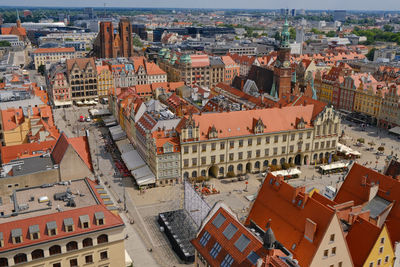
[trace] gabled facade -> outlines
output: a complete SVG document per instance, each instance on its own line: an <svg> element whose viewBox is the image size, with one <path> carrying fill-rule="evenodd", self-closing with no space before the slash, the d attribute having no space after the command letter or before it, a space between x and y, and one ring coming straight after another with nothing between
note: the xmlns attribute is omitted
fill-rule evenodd
<svg viewBox="0 0 400 267"><path fill-rule="evenodd" d="M98 98L97 81L97 72L94 60L94 58L83 58L79 59L70 59L66 61L67 71L68 77L68 81L71 87L71 99L76 102L81 101L89 101Z"/></svg>
<svg viewBox="0 0 400 267"><path fill-rule="evenodd" d="M251 209L245 224L253 228L261 228L269 222L274 231L276 237L293 255L298 261L300 266L309 266L313 267L324 266L353 266L352 260L344 236L337 213L333 208L326 207L306 194L304 187L295 188L283 181L283 177L275 177L269 173L266 178Z"/></svg>
<svg viewBox="0 0 400 267"><path fill-rule="evenodd" d="M400 85L392 84L388 86L388 90L384 94L382 101L378 119L378 126L384 128L389 129L393 127L400 126Z"/></svg>

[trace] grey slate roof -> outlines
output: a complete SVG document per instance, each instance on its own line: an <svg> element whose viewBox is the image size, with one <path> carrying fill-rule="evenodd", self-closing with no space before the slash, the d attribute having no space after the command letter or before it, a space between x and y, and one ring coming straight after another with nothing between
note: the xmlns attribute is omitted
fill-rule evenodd
<svg viewBox="0 0 400 267"><path fill-rule="evenodd" d="M31 234L40 232L39 231L39 225L35 224L37 225L33 225L29 226L29 233Z"/></svg>
<svg viewBox="0 0 400 267"><path fill-rule="evenodd" d="M89 222L89 216L87 215L82 215L78 217L80 218L79 219L81 223Z"/></svg>
<svg viewBox="0 0 400 267"><path fill-rule="evenodd" d="M102 212L96 212L95 214L95 218L96 220L103 219L104 219L104 213Z"/></svg>
<svg viewBox="0 0 400 267"><path fill-rule="evenodd" d="M46 226L48 230L57 229L57 223L54 221L49 221L51 222L47 222L46 225Z"/></svg>
<svg viewBox="0 0 400 267"><path fill-rule="evenodd" d="M74 223L72 218L65 218L63 221L65 226L72 226Z"/></svg>
<svg viewBox="0 0 400 267"><path fill-rule="evenodd" d="M16 228L18 229L12 229L11 232L11 236L14 237L18 237L22 236L22 229L20 228Z"/></svg>
<svg viewBox="0 0 400 267"><path fill-rule="evenodd" d="M384 199L378 196L376 196L365 206L364 206L362 210L364 211L369 210L370 212L370 217L375 219L376 218L382 213L391 202Z"/></svg>

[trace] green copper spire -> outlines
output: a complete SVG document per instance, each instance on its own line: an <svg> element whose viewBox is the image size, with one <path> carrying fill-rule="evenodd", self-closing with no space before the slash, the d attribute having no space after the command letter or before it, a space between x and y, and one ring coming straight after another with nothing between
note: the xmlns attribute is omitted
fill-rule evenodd
<svg viewBox="0 0 400 267"><path fill-rule="evenodd" d="M290 33L289 32L289 26L287 18L287 15L285 19L285 24L283 26L282 34L281 38L282 37L281 43L281 47L288 48L289 46Z"/></svg>

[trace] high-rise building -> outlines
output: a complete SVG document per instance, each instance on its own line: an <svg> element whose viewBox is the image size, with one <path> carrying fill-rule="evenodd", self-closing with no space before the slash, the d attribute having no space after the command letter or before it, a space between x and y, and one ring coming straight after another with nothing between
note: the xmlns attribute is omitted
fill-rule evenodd
<svg viewBox="0 0 400 267"><path fill-rule="evenodd" d="M102 58L128 57L133 56L132 31L132 26L128 19L121 19L119 23L118 33L114 34L114 29L111 21L100 22L100 30L98 35L95 41L94 48L96 56Z"/></svg>
<svg viewBox="0 0 400 267"><path fill-rule="evenodd" d="M346 10L334 10L333 15L334 21L344 21L346 18Z"/></svg>
<svg viewBox="0 0 400 267"><path fill-rule="evenodd" d="M290 15L294 17L295 15L296 17L296 9L291 9L290 14Z"/></svg>
<svg viewBox="0 0 400 267"><path fill-rule="evenodd" d="M146 26L143 24L134 24L133 23L132 28L133 33L137 34L142 40L146 40L147 38L147 33Z"/></svg>

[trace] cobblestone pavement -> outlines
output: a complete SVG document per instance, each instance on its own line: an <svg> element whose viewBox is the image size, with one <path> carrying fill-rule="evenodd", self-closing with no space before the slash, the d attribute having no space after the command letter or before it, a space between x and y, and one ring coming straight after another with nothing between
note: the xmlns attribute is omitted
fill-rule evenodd
<svg viewBox="0 0 400 267"><path fill-rule="evenodd" d="M103 183L107 181L110 186L108 189L115 200L121 200L120 207L124 209L123 198L125 191L127 212L121 214L126 223L129 237L126 243L126 249L131 256L136 266L189 266L182 263L172 250L169 243L164 234L160 231L157 221L158 213L182 208L183 202L183 187L180 183L173 186L158 187L146 190L142 193L136 189L131 178L122 178L116 169L112 155L106 151L102 134L108 136L107 129L95 127L93 122L78 122L79 116L88 114L88 107L71 107L71 108L54 111L54 118L58 127L70 137L84 134L87 128L90 132L90 138L92 145L92 154L96 156L95 166L99 165L99 171ZM362 164L369 162L367 166L380 170L384 168L386 156L390 155L392 150L394 156L397 152L400 156L399 140L392 137L383 131L379 132L375 127L369 127L364 131L357 126L344 121L343 128L347 137L345 144L362 153L361 159L356 160ZM260 188L262 179L261 174L249 174L248 185L245 181L227 182L212 178L208 183L220 193L203 197L211 207L220 200L224 202L238 214L239 219L244 220L248 213L251 202L246 197L255 196ZM294 186L306 186L306 189L316 188L322 191L328 184L338 188L343 177L343 173L327 175L321 175L314 166L299 166L302 173L299 178L288 181ZM385 154L377 159L375 153L365 150L371 140L376 143L375 149L383 143L385 148ZM365 147L355 147L356 139L361 137L365 139ZM135 220L134 225L130 224L131 219ZM150 247L152 252L147 252Z"/></svg>

